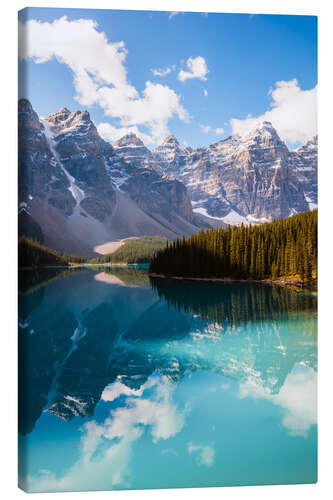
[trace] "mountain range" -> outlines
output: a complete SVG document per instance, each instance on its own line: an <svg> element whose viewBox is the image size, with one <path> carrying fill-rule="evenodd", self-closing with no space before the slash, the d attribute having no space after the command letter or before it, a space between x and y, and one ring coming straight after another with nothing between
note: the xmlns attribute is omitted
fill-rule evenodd
<svg viewBox="0 0 333 500"><path fill-rule="evenodd" d="M245 137L233 136L202 148L182 147L174 136L170 134L155 150L149 150L135 134L126 135L112 145L100 136L87 111L70 112L66 107L45 118L40 118L27 99L20 99L18 113L19 153L19 214L25 225L19 230L32 237L41 233L45 244L57 250L90 257L96 255L98 246L123 238L145 235L161 235L171 239L196 232L202 227L244 223L260 223L315 208L317 204L317 136L296 151L291 151L281 139L271 123L265 122Z"/></svg>
<svg viewBox="0 0 333 500"><path fill-rule="evenodd" d="M285 217L317 207L317 136L296 151L290 151L286 145L280 138L271 123L264 121L261 125L245 137L233 136L202 148L181 147L174 135L169 135L158 148L150 152L134 134L130 134L115 142L114 147L118 155L128 162L154 169L162 174L180 181L186 186L192 203L194 213L200 214L209 219L233 224L241 222L246 223L260 223L281 217Z"/></svg>

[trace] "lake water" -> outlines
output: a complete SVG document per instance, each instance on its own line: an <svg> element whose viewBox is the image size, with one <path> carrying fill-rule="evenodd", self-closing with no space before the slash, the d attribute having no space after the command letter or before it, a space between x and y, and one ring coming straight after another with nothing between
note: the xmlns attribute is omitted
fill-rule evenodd
<svg viewBox="0 0 333 500"><path fill-rule="evenodd" d="M48 270L35 274L24 272L20 277L19 316L20 397L19 402L19 484L24 489L32 492L190 487L272 484L314 483L317 477L317 428L316 405L317 368L317 339L316 298L314 294L265 285L230 283L226 284L175 282L158 279L151 281L146 270L119 268L110 271L99 269L68 271Z"/></svg>

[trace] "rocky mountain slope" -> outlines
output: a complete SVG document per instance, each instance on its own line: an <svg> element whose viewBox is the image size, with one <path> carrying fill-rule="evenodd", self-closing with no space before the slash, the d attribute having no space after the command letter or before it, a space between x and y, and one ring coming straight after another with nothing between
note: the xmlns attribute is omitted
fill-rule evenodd
<svg viewBox="0 0 333 500"><path fill-rule="evenodd" d="M19 209L21 214L28 213L33 223L37 222L41 227L46 245L58 250L89 256L95 255L94 248L109 241L130 236L151 235L162 235L172 239L183 234L189 234L199 229L194 225L192 207L185 186L177 180L162 176L155 170L134 162L125 162L112 146L101 138L87 111L77 111L73 113L64 108L44 119L39 118L28 100L22 98L19 102Z"/></svg>
<svg viewBox="0 0 333 500"><path fill-rule="evenodd" d="M151 152L133 134L118 141L122 147L117 152L124 160L152 168L172 179L177 179L186 185L192 204L194 213L199 214L212 224L223 223L259 223L305 211L317 207L317 136L296 151L290 151L286 145L280 138L271 123L263 122L261 126L253 131L245 137L234 136L217 142L205 148L193 149L189 147L182 148L174 135L169 135L160 146Z"/></svg>
<svg viewBox="0 0 333 500"><path fill-rule="evenodd" d="M180 149L175 142L162 145L153 152L154 159L161 162L164 173L180 180L187 186L195 212L201 213L207 216L220 218L225 222L259 222L280 217L284 217L313 208L317 205L317 137L296 151L290 151L269 122L264 122L261 127L255 130L245 137L230 137L204 148L193 150L189 148Z"/></svg>

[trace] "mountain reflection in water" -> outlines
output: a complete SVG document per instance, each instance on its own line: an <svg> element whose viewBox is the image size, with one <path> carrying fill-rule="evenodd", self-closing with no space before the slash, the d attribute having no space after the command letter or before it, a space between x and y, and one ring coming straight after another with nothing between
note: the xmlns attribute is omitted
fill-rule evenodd
<svg viewBox="0 0 333 500"><path fill-rule="evenodd" d="M185 433L184 426L193 405L185 390L193 375L193 392L200 388L209 398L214 393L218 376L222 386L237 387L237 404L245 404L248 400L269 402L271 408L284 409L282 424L291 436L302 436L304 441L310 428L315 424L317 351L316 346L316 298L314 294L265 285L232 283L228 284L150 279L144 269L104 268L52 274L50 270L22 278L19 301L19 431L22 436L39 435L38 421L50 414L67 423L77 417L84 423L81 448L94 430L95 439L99 440L116 438L129 447L143 435L142 426L149 426L153 443ZM100 489L132 487L159 487L140 477L135 482L104 478L104 465L89 459L90 483L86 484L82 478L83 465L76 461L74 466L79 468L72 483L64 482L36 475L28 480L30 467L22 451L20 481L29 481L28 489L32 491L52 491L74 489ZM209 444L196 443L194 434L186 446L188 459L207 469L217 462L219 450ZM103 424L95 421L97 409L107 403L113 409ZM201 485L234 484L235 480L203 477ZM196 485L186 480L186 472L182 478L174 478L164 487ZM183 394L181 408L173 400L175 391ZM252 484L250 480L240 475L239 484ZM279 479L259 479L253 480L268 484ZM312 473L303 482L311 481L315 475L313 464ZM128 420L129 427L122 431L118 429ZM230 424L235 417L230 409ZM36 470L46 468L40 463ZM131 459L127 455L125 468Z"/></svg>

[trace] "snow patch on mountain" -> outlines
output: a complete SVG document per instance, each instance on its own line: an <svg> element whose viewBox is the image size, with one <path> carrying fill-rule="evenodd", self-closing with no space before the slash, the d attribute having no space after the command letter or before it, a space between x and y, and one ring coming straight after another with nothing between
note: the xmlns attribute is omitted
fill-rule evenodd
<svg viewBox="0 0 333 500"><path fill-rule="evenodd" d="M44 127L44 134L49 146L49 147L55 158L65 174L70 184L68 188L76 202L78 206L85 197L85 194L83 190L76 185L74 177L67 171L59 157L59 156L56 150L56 146L55 137L57 136L49 122L45 119L40 119Z"/></svg>

